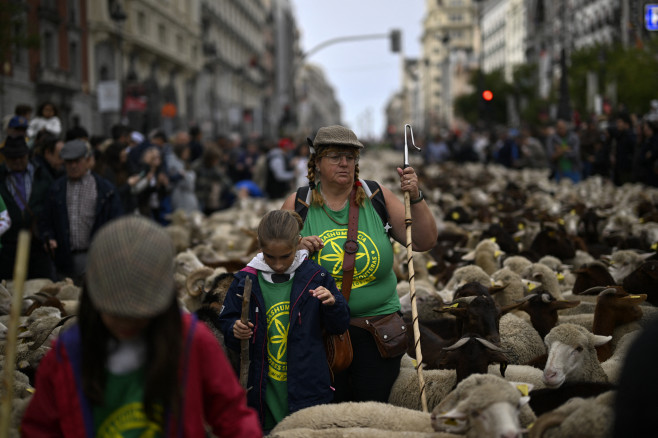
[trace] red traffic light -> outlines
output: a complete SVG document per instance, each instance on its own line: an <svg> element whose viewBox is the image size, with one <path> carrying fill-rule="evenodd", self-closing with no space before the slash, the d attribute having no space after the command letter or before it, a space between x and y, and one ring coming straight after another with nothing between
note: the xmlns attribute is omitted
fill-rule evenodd
<svg viewBox="0 0 658 438"><path fill-rule="evenodd" d="M486 101L490 101L493 99L493 95L492 91L488 90L486 90L482 92L482 98Z"/></svg>

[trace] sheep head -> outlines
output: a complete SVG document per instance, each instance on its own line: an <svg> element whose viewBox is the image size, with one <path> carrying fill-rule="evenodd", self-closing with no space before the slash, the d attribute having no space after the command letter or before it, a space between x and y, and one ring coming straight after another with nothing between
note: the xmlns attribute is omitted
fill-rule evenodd
<svg viewBox="0 0 658 438"><path fill-rule="evenodd" d="M548 351L548 357L544 371L543 381L549 387L559 387L566 381L589 381L596 379L608 380L601 368L597 358L596 347L611 341L612 336L594 335L582 326L567 323L556 326L547 334L544 340Z"/></svg>
<svg viewBox="0 0 658 438"><path fill-rule="evenodd" d="M466 433L466 437L487 437L520 436L524 431L520 424L519 415L521 408L529 402L528 392L532 389L532 385L523 383L508 382L499 377L491 375L474 375L463 381L435 408L431 415L432 425L435 431L454 433Z"/></svg>

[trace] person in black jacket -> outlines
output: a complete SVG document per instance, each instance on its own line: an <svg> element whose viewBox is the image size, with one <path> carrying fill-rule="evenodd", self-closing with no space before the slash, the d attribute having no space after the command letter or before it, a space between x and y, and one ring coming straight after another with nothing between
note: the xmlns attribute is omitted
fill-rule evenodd
<svg viewBox="0 0 658 438"><path fill-rule="evenodd" d="M0 279L12 280L13 276L19 231L27 228L32 234L28 266L27 278L54 278L53 266L49 256L45 251L37 226L40 217L42 217L52 179L49 173L40 165L29 160L29 149L23 136L7 137L4 148L1 150L6 162L0 166L0 195L5 202L12 225L1 237L0 262Z"/></svg>
<svg viewBox="0 0 658 438"><path fill-rule="evenodd" d="M346 300L338 290L335 281L326 270L307 258L308 250L297 250L303 225L301 217L294 211L277 210L266 213L258 228L258 240L262 251L244 269L237 273L225 299L219 322L228 348L239 351L241 340L250 339L249 346L248 405L256 409L265 431L269 431L288 414L307 407L331 402L333 398L332 384L321 331L339 335L348 329L350 318ZM241 323L242 295L247 277L252 280L248 324Z"/></svg>
<svg viewBox="0 0 658 438"><path fill-rule="evenodd" d="M91 147L84 140L75 140L65 143L60 155L65 162L66 175L56 180L50 189L44 213L41 218L41 232L47 250L53 253L59 279L70 277L78 284L82 283L86 267L87 251L92 237L102 225L123 214L121 202L117 189L112 183L90 170Z"/></svg>

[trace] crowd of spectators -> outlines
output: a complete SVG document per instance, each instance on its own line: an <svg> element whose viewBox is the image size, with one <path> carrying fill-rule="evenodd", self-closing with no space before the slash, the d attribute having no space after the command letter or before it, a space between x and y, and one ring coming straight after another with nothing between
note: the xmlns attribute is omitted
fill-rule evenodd
<svg viewBox="0 0 658 438"><path fill-rule="evenodd" d="M550 177L558 181L565 178L578 182L593 175L600 175L613 181L618 186L631 181L658 187L658 116L652 113L640 118L622 109L606 118L595 117L575 123L565 120L559 120L541 127L503 128L494 129L490 132L467 130L434 134L424 147L426 162L434 163L448 161L495 163L510 168L550 168Z"/></svg>
<svg viewBox="0 0 658 438"><path fill-rule="evenodd" d="M171 213L179 209L187 213L198 211L208 215L230 207L242 197L281 198L295 188L297 181L305 177L308 151L287 139L269 143L257 138L242 138L237 134L206 140L197 126L168 135L160 128L144 134L121 124L114 125L107 136L91 136L83 126L73 126L63 132L56 106L49 101L39 105L36 117L32 118L32 108L28 105L17 106L14 114L4 118L4 137L0 148L0 279L11 279L13 272L19 229L31 229L32 239L28 278L72 278L76 281L82 281L90 239L99 227L113 218L127 214L139 214L164 224L169 223Z"/></svg>

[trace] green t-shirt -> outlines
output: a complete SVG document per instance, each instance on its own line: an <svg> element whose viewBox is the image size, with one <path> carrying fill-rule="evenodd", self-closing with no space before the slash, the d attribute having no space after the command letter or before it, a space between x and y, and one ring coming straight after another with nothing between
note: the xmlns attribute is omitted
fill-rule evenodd
<svg viewBox="0 0 658 438"><path fill-rule="evenodd" d="M389 314L400 310L400 303L396 291L397 279L393 270L393 254L392 245L380 218L368 198L359 210L358 247L355 260L355 268L349 302L349 306L352 317L372 316ZM310 206L302 232L302 236L318 235L324 243L324 247L312 255L312 259L326 269L335 279L338 289L341 289L343 274L342 269L344 254L343 246L346 240L349 204L339 211L334 211L326 207Z"/></svg>
<svg viewBox="0 0 658 438"><path fill-rule="evenodd" d="M162 427L163 421L163 411L162 406L155 406L156 416L160 420L156 423L149 420L146 415L143 404L144 382L144 368L124 374L115 374L108 372L105 393L105 398L103 406L94 406L93 411L95 438L139 438L143 437L158 438L164 435Z"/></svg>
<svg viewBox="0 0 658 438"><path fill-rule="evenodd" d="M266 413L264 427L265 431L271 429L286 416L289 415L287 377L287 345L290 315L290 295L293 279L280 283L271 283L265 280L259 272L258 277L260 288L262 292L266 311L267 331L267 346L268 370L265 395Z"/></svg>

